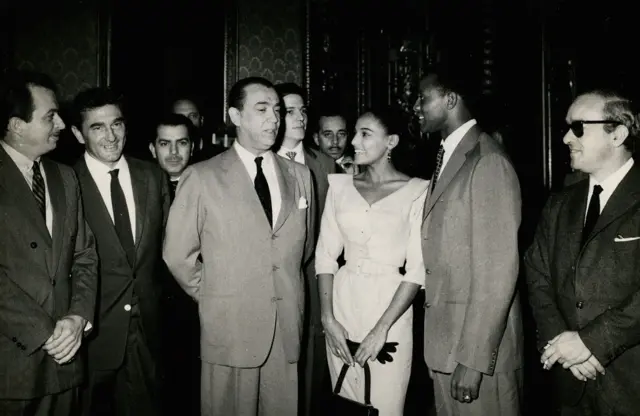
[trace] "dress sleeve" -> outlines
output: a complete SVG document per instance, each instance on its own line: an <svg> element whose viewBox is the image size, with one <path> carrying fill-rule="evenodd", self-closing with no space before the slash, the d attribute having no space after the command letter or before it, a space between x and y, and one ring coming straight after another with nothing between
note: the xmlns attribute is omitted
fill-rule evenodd
<svg viewBox="0 0 640 416"><path fill-rule="evenodd" d="M335 275L338 270L338 264L337 260L343 249L344 245L342 234L338 226L336 218L336 193L340 190L339 182L332 180L334 175L329 175L330 184L324 209L321 221L319 237L315 255L315 267L316 275L325 274L331 274Z"/></svg>
<svg viewBox="0 0 640 416"><path fill-rule="evenodd" d="M416 200L413 200L412 206L409 215L409 225L410 229L406 253L406 259L405 274L402 281L414 283L424 286L426 277L425 269L422 252L422 240L421 233L424 208L427 192L426 185Z"/></svg>

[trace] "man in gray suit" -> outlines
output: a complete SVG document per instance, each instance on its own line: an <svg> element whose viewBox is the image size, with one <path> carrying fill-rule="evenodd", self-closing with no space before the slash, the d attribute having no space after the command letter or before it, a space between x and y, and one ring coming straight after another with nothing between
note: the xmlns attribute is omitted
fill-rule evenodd
<svg viewBox="0 0 640 416"><path fill-rule="evenodd" d="M259 415L272 416L293 416L297 414L298 378L297 369L303 325L304 291L303 267L313 251L313 187L309 168L269 151L276 139L280 118L280 102L272 84L263 78L252 77L241 80L233 86L229 94L229 116L237 131L237 139L229 150L211 159L191 166L183 173L170 211L163 252L164 259L177 281L199 304L201 327L202 388L202 415L209 416Z"/></svg>
<svg viewBox="0 0 640 416"><path fill-rule="evenodd" d="M0 144L0 265L0 414L4 416L68 416L78 409L77 388L82 380L82 359L76 359L85 331L93 320L96 299L98 262L93 235L85 222L78 182L71 168L57 164L43 156L56 147L59 135L66 126L59 116L54 83L42 74L20 72L7 77L0 93L0 122L3 130Z"/></svg>
<svg viewBox="0 0 640 416"><path fill-rule="evenodd" d="M616 92L594 91L577 97L566 116L569 127L563 142L570 148L571 167L587 174L584 179L551 196L542 214L534 240L525 257L530 300L538 331L538 347L544 368L553 370L554 391L560 400L561 414L569 416L589 416L637 415L640 408L640 380L637 375L640 364L640 291L639 287L640 253L640 170L632 157L640 132L638 116L630 100Z"/></svg>
<svg viewBox="0 0 640 416"><path fill-rule="evenodd" d="M511 163L499 144L477 126L467 106L465 89L450 70L429 72L420 84L420 95L414 108L424 132L441 134L443 138L438 154L437 166L431 180L430 193L425 204L423 230L423 254L427 275L425 286L425 359L434 380L437 415L473 415L510 416L519 414L522 380L522 322L516 287L519 263L517 234L520 222L521 206L519 183Z"/></svg>

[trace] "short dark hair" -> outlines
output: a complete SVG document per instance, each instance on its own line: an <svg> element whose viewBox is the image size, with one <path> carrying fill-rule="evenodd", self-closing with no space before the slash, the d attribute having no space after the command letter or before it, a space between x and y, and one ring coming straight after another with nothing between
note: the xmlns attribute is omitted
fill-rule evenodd
<svg viewBox="0 0 640 416"><path fill-rule="evenodd" d="M313 108L312 111L313 123L312 128L314 132L318 132L320 127L320 119L324 117L340 117L348 123L347 119L341 112L338 107L333 105L327 104L322 104Z"/></svg>
<svg viewBox="0 0 640 416"><path fill-rule="evenodd" d="M228 98L228 106L231 108L235 108L239 110L242 110L244 106L246 98L246 88L251 85L261 85L268 88L274 88L274 86L271 82L264 78L260 77L248 77L238 81L231 87Z"/></svg>
<svg viewBox="0 0 640 416"><path fill-rule="evenodd" d="M444 93L452 92L462 97L466 102L473 95L472 80L469 75L462 71L463 65L456 65L448 66L447 64L442 63L427 68L422 79L429 77L434 77L434 86L438 87Z"/></svg>
<svg viewBox="0 0 640 416"><path fill-rule="evenodd" d="M399 136L401 140L406 136L410 119L409 115L398 108L390 106L377 106L366 109L361 115L361 117L368 114L374 117L384 128L388 135L395 134Z"/></svg>
<svg viewBox="0 0 640 416"><path fill-rule="evenodd" d="M80 128L84 119L84 115L87 111L109 105L117 106L124 114L124 99L123 95L109 88L98 87L94 87L85 90L77 94L73 101L73 111L72 124L78 128Z"/></svg>
<svg viewBox="0 0 640 416"><path fill-rule="evenodd" d="M151 143L155 143L157 134L157 129L161 126L170 126L175 127L180 126L184 126L186 127L189 140L193 143L198 136L197 135L195 127L189 118L183 115L170 112L165 112L160 115L156 120L154 124L156 130L151 137Z"/></svg>
<svg viewBox="0 0 640 416"><path fill-rule="evenodd" d="M57 89L53 80L45 74L32 71L19 70L8 73L3 77L0 83L0 124L4 135L7 131L10 118L17 117L27 122L31 122L35 108L32 94L29 87L38 86L52 91L56 93Z"/></svg>
<svg viewBox="0 0 640 416"><path fill-rule="evenodd" d="M281 99L289 95L299 95L306 104L307 99L305 90L297 84L289 82L290 83L280 83L275 85L275 89Z"/></svg>

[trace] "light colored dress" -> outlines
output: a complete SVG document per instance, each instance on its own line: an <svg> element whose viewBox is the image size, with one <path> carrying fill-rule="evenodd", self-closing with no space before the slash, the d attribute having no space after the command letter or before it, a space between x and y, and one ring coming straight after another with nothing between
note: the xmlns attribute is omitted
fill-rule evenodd
<svg viewBox="0 0 640 416"><path fill-rule="evenodd" d="M316 250L316 274L333 274L333 309L335 318L343 325L352 341L361 342L375 325L390 304L397 289L403 281L424 285L425 273L421 248L421 232L422 216L429 181L413 178L400 189L370 206L354 186L352 174L335 174L328 177L330 185L321 224L320 236ZM381 364L377 361L370 361L371 375L371 402L380 412L380 416L402 416L411 369L412 353L412 324L413 312L410 307L389 330L387 342L397 342L397 351L392 354L393 362ZM357 364L348 370L340 395L364 403L364 370ZM328 350L328 360L333 387L344 363ZM338 270L337 260L344 247L346 264ZM406 272L403 276L399 270L404 264Z"/></svg>

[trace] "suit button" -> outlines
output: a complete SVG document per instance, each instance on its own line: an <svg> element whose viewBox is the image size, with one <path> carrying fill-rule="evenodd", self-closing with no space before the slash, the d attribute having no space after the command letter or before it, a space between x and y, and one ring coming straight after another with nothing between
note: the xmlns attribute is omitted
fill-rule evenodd
<svg viewBox="0 0 640 416"><path fill-rule="evenodd" d="M18 348L21 348L22 346L23 345L19 342L16 344Z"/></svg>
<svg viewBox="0 0 640 416"><path fill-rule="evenodd" d="M427 275L430 275L431 273L430 269L426 269L425 271Z"/></svg>
<svg viewBox="0 0 640 416"><path fill-rule="evenodd" d="M428 302L425 302L424 307L426 308L428 308L432 305Z"/></svg>
<svg viewBox="0 0 640 416"><path fill-rule="evenodd" d="M279 269L279 267L275 265L272 267L273 272L274 271L280 270Z"/></svg>
<svg viewBox="0 0 640 416"><path fill-rule="evenodd" d="M13 337L12 340L14 343L17 342L17 338L15 337Z"/></svg>
<svg viewBox="0 0 640 416"><path fill-rule="evenodd" d="M271 240L274 240L278 238L278 235L276 234L272 234L271 238L273 239Z"/></svg>
<svg viewBox="0 0 640 416"><path fill-rule="evenodd" d="M574 271L575 271L575 266L571 266L571 270Z"/></svg>
<svg viewBox="0 0 640 416"><path fill-rule="evenodd" d="M30 246L32 249L36 249L38 246L36 242L32 242L31 241Z"/></svg>
<svg viewBox="0 0 640 416"><path fill-rule="evenodd" d="M578 301L576 304L576 308L581 309L582 309L584 305L583 301Z"/></svg>
<svg viewBox="0 0 640 416"><path fill-rule="evenodd" d="M126 304L125 306L124 304L124 310L128 312L129 311L131 310L131 306L130 304Z"/></svg>
<svg viewBox="0 0 640 416"><path fill-rule="evenodd" d="M24 352L26 350L26 346L24 345L22 345L21 348Z"/></svg>

